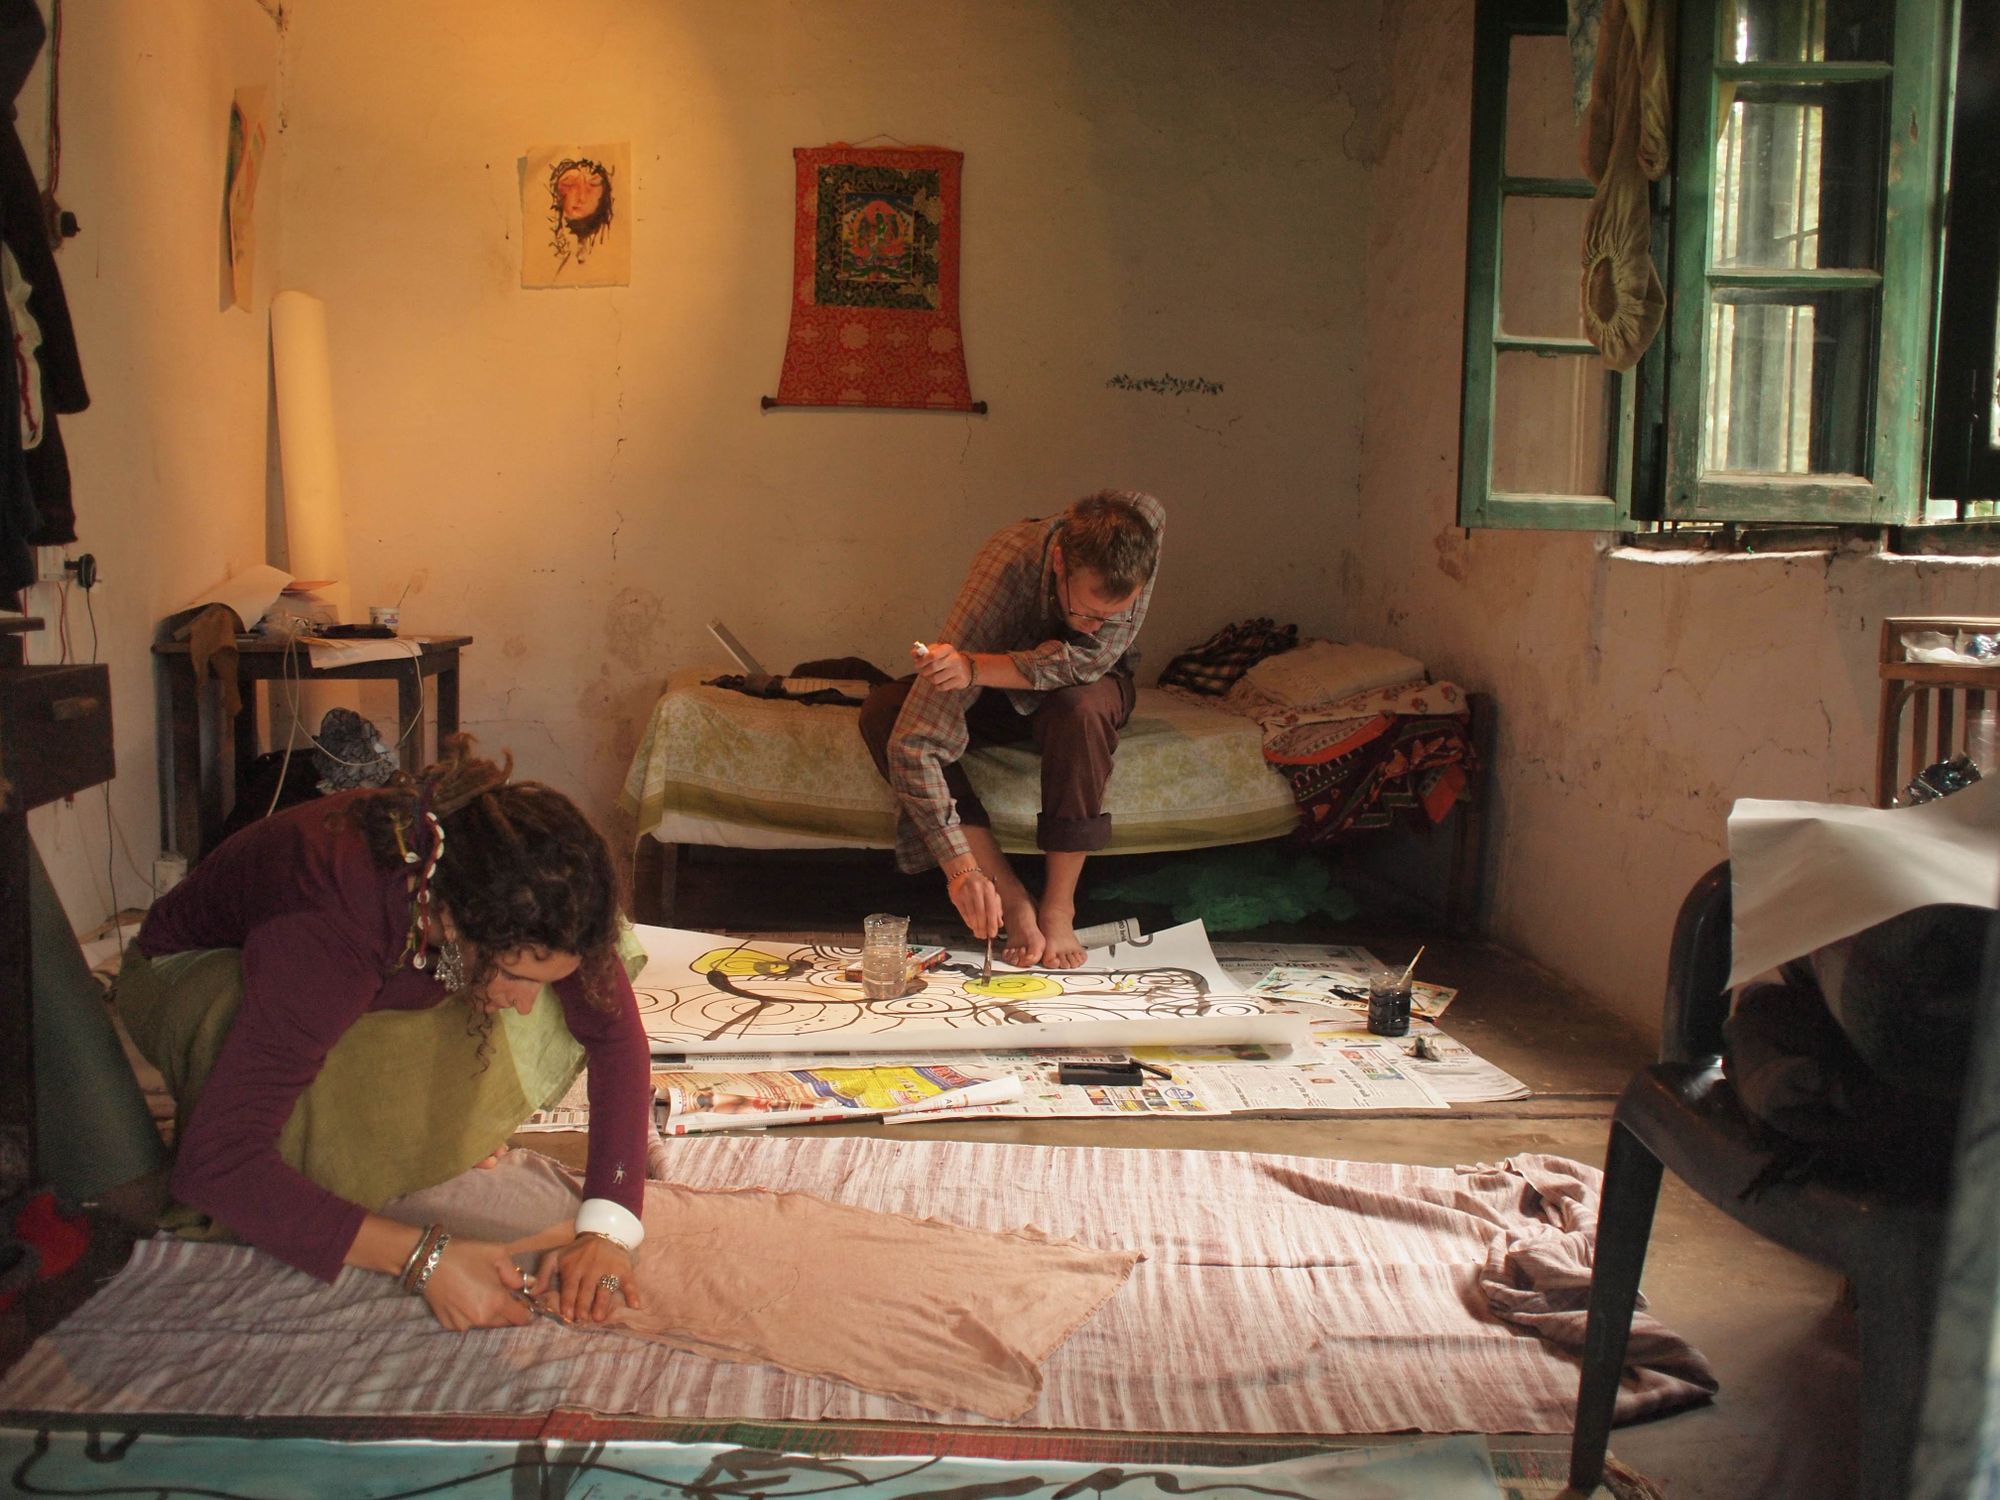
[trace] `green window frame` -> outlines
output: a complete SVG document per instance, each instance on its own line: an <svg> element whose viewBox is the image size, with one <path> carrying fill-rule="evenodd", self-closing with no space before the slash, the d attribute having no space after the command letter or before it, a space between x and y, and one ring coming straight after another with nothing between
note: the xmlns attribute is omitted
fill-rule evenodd
<svg viewBox="0 0 2000 1500"><path fill-rule="evenodd" d="M2000 4L1961 6L1953 72L1960 85L1954 90L1948 231L1939 290L1938 347L1931 431L1929 521L1941 522L1983 521L1989 526L2000 501L2000 148Z"/></svg>
<svg viewBox="0 0 2000 1500"><path fill-rule="evenodd" d="M1683 0L1677 39L1674 165L1655 191L1653 254L1669 296L1668 320L1637 369L1618 376L1602 416L1609 473L1600 495L1511 487L1495 452L1506 445L1503 362L1523 354L1554 360L1595 358L1583 340L1520 335L1502 316L1510 203L1592 195L1584 178L1511 176L1506 156L1516 39L1565 34L1564 0L1479 0L1474 53L1459 518L1464 526L1628 530L1643 522L1835 524L1907 528L1952 515L1931 494L1932 371L1965 363L1939 326L1940 274L1945 252L1946 141L1956 71L1980 65L1955 53L1960 11L1990 0L1895 0L1876 8L1833 0ZM2000 274L1985 251L1973 251L1970 282L1981 288Z"/></svg>
<svg viewBox="0 0 2000 1500"><path fill-rule="evenodd" d="M1508 162L1510 73L1517 37L1566 37L1567 15L1565 0L1481 0L1476 23L1460 463L1460 523L1464 526L1612 530L1630 523L1638 383L1635 372L1604 372L1596 350L1583 338L1516 331L1504 327L1503 291L1507 249L1503 232L1509 205L1590 201L1595 187L1584 176L1514 175ZM1603 493L1565 492L1551 486L1504 487L1496 483L1496 448L1506 437L1495 416L1503 401L1503 364L1546 383L1593 368L1607 381L1602 408L1604 451ZM1551 272L1577 281L1581 268L1574 253Z"/></svg>
<svg viewBox="0 0 2000 1500"><path fill-rule="evenodd" d="M1951 0L1896 0L1888 58L1771 60L1738 59L1726 43L1742 0L1691 0L1682 13L1676 128L1675 278L1669 327L1667 486L1661 513L1668 520L1904 524L1923 515L1928 375L1939 214ZM1718 175L1726 176L1724 115L1743 121L1754 106L1795 121L1817 120L1809 150L1825 149L1829 176L1837 153L1876 151L1881 166L1865 186L1882 196L1843 226L1850 241L1872 242L1872 253L1837 257L1862 263L1839 265L1718 265ZM1726 359L1750 346L1717 338L1723 318L1754 310L1791 320L1811 362L1802 400L1798 377L1720 382L1715 375ZM1782 446L1806 454L1803 469L1781 471L1710 463L1715 448L1731 448L1725 407L1773 395L1794 405L1780 420ZM1868 89L1886 92L1875 141L1856 138L1854 108L1839 112L1850 128L1838 134L1832 101ZM1792 9L1807 22L1826 15L1823 5L1802 2ZM1849 430L1842 433L1835 409L1845 405ZM1777 349L1780 364L1790 361L1794 345Z"/></svg>

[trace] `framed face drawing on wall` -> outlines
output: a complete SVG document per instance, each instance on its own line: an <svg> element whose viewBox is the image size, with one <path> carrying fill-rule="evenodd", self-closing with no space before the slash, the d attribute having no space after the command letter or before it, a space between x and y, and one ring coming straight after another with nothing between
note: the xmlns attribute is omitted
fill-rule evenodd
<svg viewBox="0 0 2000 1500"><path fill-rule="evenodd" d="M544 146L528 149L522 160L522 286L528 288L609 286L630 284L632 218L632 186L629 143Z"/></svg>

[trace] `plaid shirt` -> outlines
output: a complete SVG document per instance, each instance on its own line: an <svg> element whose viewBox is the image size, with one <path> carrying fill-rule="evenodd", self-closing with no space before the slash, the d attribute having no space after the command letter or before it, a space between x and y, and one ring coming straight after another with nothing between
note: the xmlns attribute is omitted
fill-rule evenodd
<svg viewBox="0 0 2000 1500"><path fill-rule="evenodd" d="M1070 629L1057 594L1051 549L1061 540L1062 518L1022 520L995 533L978 552L943 627L942 639L965 653L1006 653L1031 688L1004 690L1018 713L1032 714L1047 690L1094 682L1113 669L1136 673L1139 653L1132 646L1144 619L1158 572L1144 584L1129 611L1091 636ZM887 747L891 782L899 804L896 855L900 869L914 872L970 852L942 769L964 755L968 742L965 714L981 688L939 691L920 677L913 683ZM1137 492L1121 492L1163 538L1164 510L1156 498Z"/></svg>

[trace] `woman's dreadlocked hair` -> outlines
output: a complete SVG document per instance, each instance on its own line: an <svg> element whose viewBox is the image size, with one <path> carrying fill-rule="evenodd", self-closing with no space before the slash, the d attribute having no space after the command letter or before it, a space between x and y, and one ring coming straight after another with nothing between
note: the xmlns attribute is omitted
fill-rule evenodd
<svg viewBox="0 0 2000 1500"><path fill-rule="evenodd" d="M587 995L596 1003L610 1003L609 971L615 963L620 895L616 866L603 840L568 796L538 782L511 782L512 756L499 763L476 755L470 735L448 736L440 746L441 759L414 777L399 776L387 788L359 799L352 814L378 866L402 869L406 851L427 849L431 836L422 812L434 813L445 831L445 849L430 883L435 902L448 909L460 935L475 948L477 961L467 978L475 986L490 975L500 955L523 948L578 955Z"/></svg>

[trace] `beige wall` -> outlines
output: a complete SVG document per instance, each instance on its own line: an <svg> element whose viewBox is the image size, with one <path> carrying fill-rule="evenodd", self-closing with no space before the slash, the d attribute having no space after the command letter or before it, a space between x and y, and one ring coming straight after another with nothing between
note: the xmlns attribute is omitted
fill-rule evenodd
<svg viewBox="0 0 2000 1500"><path fill-rule="evenodd" d="M87 412L60 419L73 473L81 551L96 555L103 582L93 593L100 659L110 663L118 772L109 805L119 835L109 851L104 796L95 790L31 815L31 829L76 927L94 927L117 905L145 905L158 836L151 642L154 621L227 573L265 559L266 330L263 312L276 271L281 144L269 156L259 207L259 302L255 313L225 308L221 207L229 108L236 87L277 84L280 33L256 0L92 0L65 7L61 83L63 133L59 198L83 227L58 256L93 403ZM47 55L20 98L20 116L31 159L41 165ZM51 623L28 647L31 661L56 661L57 590L39 585L28 592L28 609ZM91 629L81 592L71 590L70 631L77 660L91 659Z"/></svg>
<svg viewBox="0 0 2000 1500"><path fill-rule="evenodd" d="M1607 550L1588 534L1464 532L1455 526L1472 5L1469 0L1401 0L1388 6L1378 43L1386 82L1370 244L1361 514L1340 598L1342 628L1407 649L1450 677L1495 694L1501 716L1489 881L1492 934L1585 986L1642 1025L1657 1025L1672 915L1689 884L1724 851L1724 818L1738 796L1872 800L1878 622L1885 614L2000 613L2000 564L1855 556L1693 558Z"/></svg>
<svg viewBox="0 0 2000 1500"><path fill-rule="evenodd" d="M525 0L292 0L288 38L284 282L327 299L357 604L408 592L405 626L472 632L464 701L469 727L606 815L661 679L678 664L723 666L702 625L719 614L772 666L852 650L899 669L911 637L934 632L975 546L993 527L1109 484L1154 490L1171 513L1165 577L1147 636L1156 658L1247 612L1328 622L1338 557L1327 515L1354 511L1368 171L1342 149L1355 117L1337 75L1366 65L1366 4L860 0L529 3ZM972 391L991 415L759 410L777 384L791 283L792 147L878 136L964 150L963 322ZM522 291L517 160L527 147L562 141L631 141L634 265L628 289ZM1106 390L1118 372L1214 379L1225 394L1174 398Z"/></svg>
<svg viewBox="0 0 2000 1500"><path fill-rule="evenodd" d="M774 662L855 649L884 663L939 619L971 547L991 527L1109 482L1155 489L1173 516L1152 659L1252 611L1399 646L1500 702L1491 875L1493 930L1644 1023L1656 1017L1666 935L1678 892L1721 851L1724 814L1737 795L1868 796L1876 623L1885 612L2000 612L1993 568L1860 557L1677 559L1606 552L1588 535L1463 533L1454 527L1471 3L1331 4L807 3L292 0L283 38L255 0L97 0L69 8L63 194L86 228L62 259L96 403L68 432L120 724L113 808L140 874L116 854L120 901L140 900L156 834L149 624L196 588L265 551L265 308L276 277L328 300L356 604L408 592L409 626L474 632L465 692L469 725L605 815L658 680L680 662L717 663L701 623L719 613ZM758 411L776 381L785 332L792 146L884 135L966 151L964 321L972 386L991 416ZM518 155L562 137L633 143L635 268L629 289L535 293L518 288ZM258 316L220 309L217 208L229 90L278 73L287 120L266 192ZM37 815L37 834L79 927L110 909L100 804ZM1104 389L1116 372L1220 380L1222 397L1148 397Z"/></svg>

